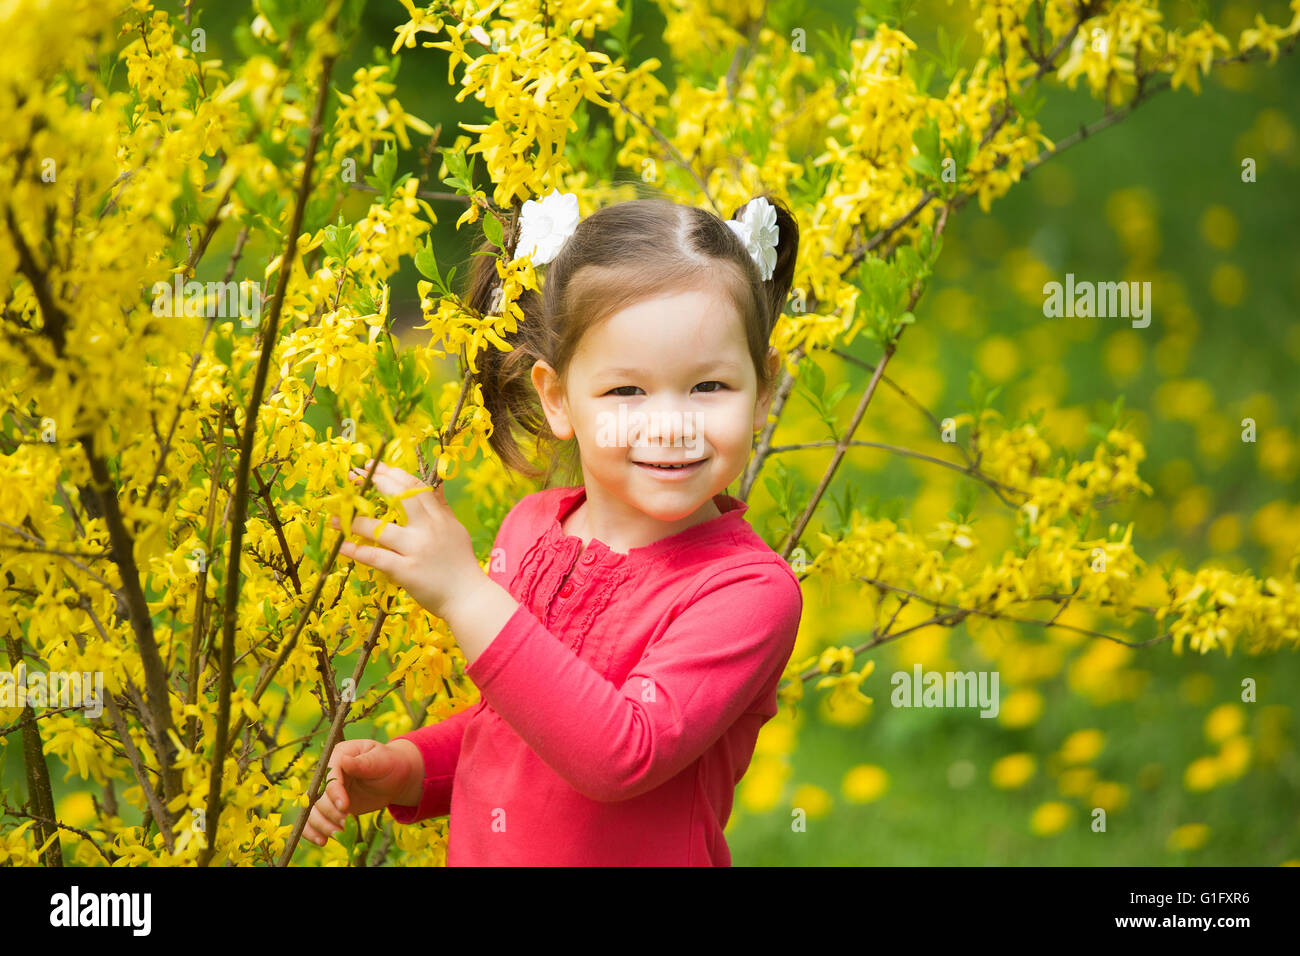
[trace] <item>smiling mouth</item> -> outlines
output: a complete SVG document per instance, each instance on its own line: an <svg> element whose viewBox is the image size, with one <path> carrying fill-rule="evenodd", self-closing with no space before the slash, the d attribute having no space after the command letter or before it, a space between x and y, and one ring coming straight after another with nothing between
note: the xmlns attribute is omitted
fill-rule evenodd
<svg viewBox="0 0 1300 956"><path fill-rule="evenodd" d="M699 466L708 459L701 459L697 461L669 464L659 464L644 462L633 462L639 466L665 471L674 471L689 470Z"/></svg>

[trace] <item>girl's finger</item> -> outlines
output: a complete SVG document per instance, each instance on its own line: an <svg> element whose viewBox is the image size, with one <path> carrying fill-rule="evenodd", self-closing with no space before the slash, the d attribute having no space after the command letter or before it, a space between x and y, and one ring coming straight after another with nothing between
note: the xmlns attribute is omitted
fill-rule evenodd
<svg viewBox="0 0 1300 956"><path fill-rule="evenodd" d="M344 542L340 549L340 553L364 564L391 575L397 568L401 556L396 553L385 548L365 545L355 545L349 542Z"/></svg>
<svg viewBox="0 0 1300 956"><path fill-rule="evenodd" d="M381 464L376 470L372 478L371 485L385 495L394 495L406 489L409 485L403 478L415 481L414 477L397 469L392 469ZM365 470L355 470L351 473L364 479Z"/></svg>
<svg viewBox="0 0 1300 956"><path fill-rule="evenodd" d="M401 469L381 464L377 467L373 480L374 487L387 496L396 497L401 505L407 519L407 528L413 521L418 522L434 513L428 507L436 503L445 506L445 498L441 498L441 486L436 489ZM426 492L434 492L427 496Z"/></svg>
<svg viewBox="0 0 1300 956"><path fill-rule="evenodd" d="M392 521L382 521L364 516L358 515L353 517L351 524L351 534L366 537L378 542L393 550L403 553L411 542L409 529ZM333 517L331 523L336 529L341 527L341 523L337 517Z"/></svg>
<svg viewBox="0 0 1300 956"><path fill-rule="evenodd" d="M403 469L381 462L375 466L375 476L384 475L392 479L400 480L404 479L417 480L410 474ZM353 471L358 472L363 475L369 470L372 460L367 460L364 465L359 468L354 468Z"/></svg>

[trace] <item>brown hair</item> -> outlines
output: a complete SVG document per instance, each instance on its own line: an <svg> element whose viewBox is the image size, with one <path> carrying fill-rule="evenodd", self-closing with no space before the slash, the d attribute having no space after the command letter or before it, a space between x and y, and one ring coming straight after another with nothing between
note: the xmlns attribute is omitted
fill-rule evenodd
<svg viewBox="0 0 1300 956"><path fill-rule="evenodd" d="M741 318L758 380L758 395L773 385L766 362L770 336L790 290L798 245L798 222L780 199L763 195L776 209L779 237L773 275L765 282L743 243L720 217L707 210L662 199L632 199L604 207L581 220L554 260L540 267L542 293L526 289L516 302L526 317L506 339L514 349L506 353L491 346L478 353L473 382L482 386L483 401L494 425L488 442L506 467L548 485L558 472L567 486L582 483L576 439L561 441L552 433L531 379L532 365L542 359L555 369L561 382L584 334L603 320L647 298L708 285L721 288L734 304ZM495 266L497 255L474 255L464 302L482 314L491 311L494 288L500 283ZM536 455L548 463L544 471L526 457L515 439L515 428L533 436ZM497 248L486 239L477 251L490 252ZM507 236L507 246L513 249L515 237ZM748 202L730 217L738 219Z"/></svg>

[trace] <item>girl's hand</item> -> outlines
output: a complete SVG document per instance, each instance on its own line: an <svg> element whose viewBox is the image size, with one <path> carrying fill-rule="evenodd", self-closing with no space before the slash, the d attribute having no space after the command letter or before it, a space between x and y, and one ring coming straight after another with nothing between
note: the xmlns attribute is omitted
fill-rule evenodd
<svg viewBox="0 0 1300 956"><path fill-rule="evenodd" d="M407 525L387 524L365 516L353 517L351 534L371 539L375 544L354 544L345 540L339 552L383 572L401 586L420 604L436 616L441 618L452 596L470 591L477 579L484 576L474 552L470 535L456 517L447 503L441 486L434 488L399 468L379 463L374 470L373 483L385 495L409 493L399 500L407 519ZM355 481L362 480L365 471L354 468L348 476ZM332 517L331 526L340 528L339 518Z"/></svg>
<svg viewBox="0 0 1300 956"><path fill-rule="evenodd" d="M303 838L322 846L330 836L345 829L347 814L359 815L383 808L400 797L411 776L410 762L401 754L383 742L369 739L341 740L331 753L328 765L331 779L320 797L313 806L303 830Z"/></svg>

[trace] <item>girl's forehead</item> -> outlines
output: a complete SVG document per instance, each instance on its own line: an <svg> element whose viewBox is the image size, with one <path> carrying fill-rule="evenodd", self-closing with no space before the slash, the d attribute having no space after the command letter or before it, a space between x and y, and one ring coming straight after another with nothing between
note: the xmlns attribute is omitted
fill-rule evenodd
<svg viewBox="0 0 1300 956"><path fill-rule="evenodd" d="M714 305L701 309L651 307L635 312L623 312L589 330L580 343L574 359L582 357L595 364L616 360L623 366L671 358L675 362L705 357L731 357L748 354L748 344L743 325L733 306L727 303L725 309Z"/></svg>
<svg viewBox="0 0 1300 956"><path fill-rule="evenodd" d="M586 337L595 340L657 339L669 334L678 339L710 339L721 342L737 333L743 337L743 322L733 300L719 290L691 290L639 301L612 314L609 318L588 330Z"/></svg>

